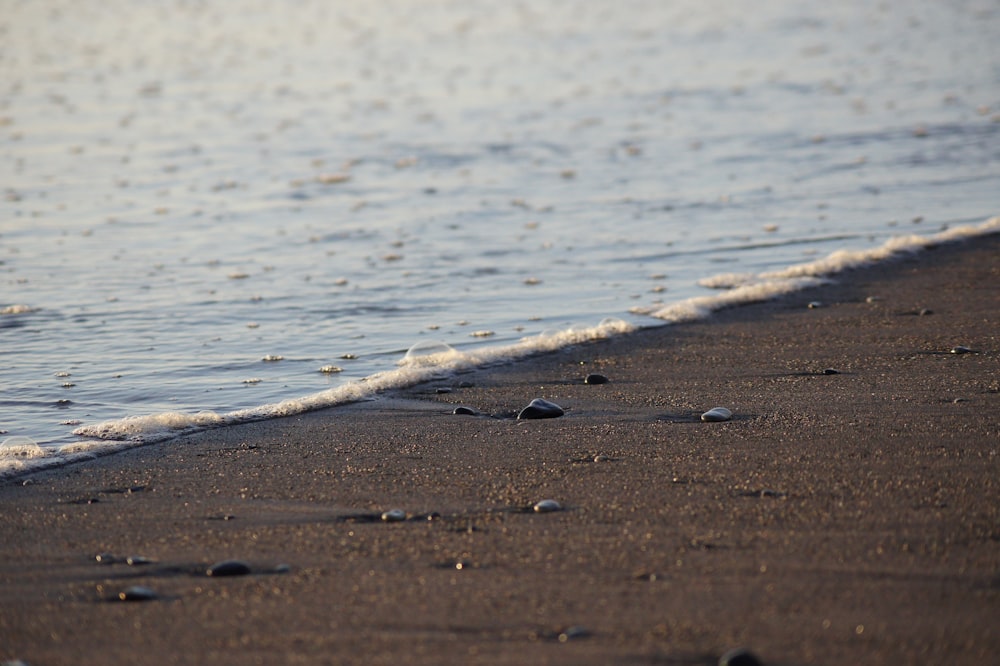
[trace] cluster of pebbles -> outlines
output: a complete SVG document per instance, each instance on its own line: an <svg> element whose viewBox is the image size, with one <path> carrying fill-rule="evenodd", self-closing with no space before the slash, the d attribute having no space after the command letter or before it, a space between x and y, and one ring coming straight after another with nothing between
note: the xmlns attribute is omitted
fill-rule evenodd
<svg viewBox="0 0 1000 666"><path fill-rule="evenodd" d="M247 562L237 559L223 560L210 565L170 566L158 566L155 559L139 555L119 556L107 552L96 555L95 559L97 563L108 566L122 564L135 567L150 566L149 576L179 575L202 576L215 578L245 576L256 574L283 574L291 571L290 565L280 564L270 568L261 568L255 569ZM152 588L140 585L132 585L103 600L115 602L140 602L157 600L164 598Z"/></svg>
<svg viewBox="0 0 1000 666"><path fill-rule="evenodd" d="M565 415L565 410L557 404L542 398L536 398L518 412L516 418L520 420L542 419L557 418ZM700 420L704 422L724 422L732 420L733 416L732 411L725 407L714 407L701 414ZM601 374L593 373L585 376L584 383L590 385L600 385L609 383L611 379ZM453 414L458 415L483 416L485 414L467 406L461 405L454 408ZM823 374L837 374L838 370L826 369ZM450 392L450 390L444 390L439 392Z"/></svg>
<svg viewBox="0 0 1000 666"><path fill-rule="evenodd" d="M119 556L109 553L101 553L94 558L101 565L151 566L150 575L185 575L215 578L288 573L292 568L283 563L270 568L255 568L243 560L227 559L210 565L158 566L156 560L139 555ZM401 508L393 508L380 512L366 512L342 515L337 519L349 522L367 522L398 523L434 520L442 518L440 513L409 513ZM536 397L516 414L516 419L521 420L557 418L565 415L565 410L553 402ZM104 601L123 602L143 602L161 600L165 598L150 587L135 584L109 596L104 597ZM757 666L762 663L754 654L743 648L737 648L724 653L718 661L720 666ZM507 510L524 513L545 514L565 511L566 507L556 499L544 498L529 505ZM560 642L576 641L594 635L586 627L574 625L552 633L549 637ZM700 420L704 422L723 422L733 419L732 411L724 407L715 407L701 414ZM585 376L584 383L590 385L607 384L610 380L600 373ZM483 416L480 412L465 406L455 407L454 414ZM449 568L463 569L473 567L472 563L459 561L447 563ZM607 456L597 454L592 461L599 462L613 460Z"/></svg>

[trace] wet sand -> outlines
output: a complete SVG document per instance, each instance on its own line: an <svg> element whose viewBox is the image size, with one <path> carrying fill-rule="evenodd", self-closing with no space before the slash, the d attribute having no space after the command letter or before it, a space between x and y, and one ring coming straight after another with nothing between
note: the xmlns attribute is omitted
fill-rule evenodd
<svg viewBox="0 0 1000 666"><path fill-rule="evenodd" d="M359 405L214 431L37 474L0 487L0 657L33 664L318 663L341 664L713 664L730 647L746 646L768 664L991 663L1000 658L1000 365L1000 235L841 276L837 284L717 314L713 320L654 329L400 391ZM564 407L562 418L526 421L510 418L537 396ZM209 577L202 574L211 563L236 558L252 566L249 576ZM133 584L151 588L156 600L129 603L108 601ZM718 405L733 411L730 423L702 423L699 414ZM100 554L151 558L149 564L99 563ZM535 514L529 507L547 497L562 503L562 511ZM408 511L409 520L385 524L378 516L392 507ZM583 384L588 373L605 374L608 384ZM484 416L453 415L461 404Z"/></svg>

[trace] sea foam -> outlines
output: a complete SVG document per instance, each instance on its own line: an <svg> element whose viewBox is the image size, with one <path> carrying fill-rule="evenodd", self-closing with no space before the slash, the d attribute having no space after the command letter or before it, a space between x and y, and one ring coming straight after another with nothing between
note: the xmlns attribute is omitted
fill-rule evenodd
<svg viewBox="0 0 1000 666"><path fill-rule="evenodd" d="M822 259L790 266L784 269L756 274L721 274L698 281L701 286L716 289L723 289L722 293L694 297L662 307L639 307L630 309L634 313L647 315L673 323L705 318L715 311L746 304L774 299L797 291L827 283L836 274L911 255L933 246L1000 232L1000 217L994 217L978 225L967 225L951 228L928 236L912 235L894 237L878 247L864 250L839 250Z"/></svg>

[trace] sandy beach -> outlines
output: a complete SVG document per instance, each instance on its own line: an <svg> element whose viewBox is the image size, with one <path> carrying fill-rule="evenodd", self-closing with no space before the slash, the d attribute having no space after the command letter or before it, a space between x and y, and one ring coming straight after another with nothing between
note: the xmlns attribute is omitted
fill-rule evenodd
<svg viewBox="0 0 1000 666"><path fill-rule="evenodd" d="M352 406L207 432L17 479L0 487L0 659L33 664L714 664L728 650L742 645L766 664L983 664L1000 658L1000 321L1000 235L840 275L836 283L782 299L720 312L707 321L662 327L426 384ZM513 417L534 398L548 399L566 410L560 418L521 421ZM248 564L249 575L206 576L209 566L230 559ZM719 405L732 411L729 422L702 423L700 414ZM117 601L132 586L148 587L149 601ZM541 514L531 508L544 498L556 500L562 509ZM383 522L382 512L399 508L407 519ZM608 377L605 384L583 383L589 373ZM455 415L461 405L479 415Z"/></svg>

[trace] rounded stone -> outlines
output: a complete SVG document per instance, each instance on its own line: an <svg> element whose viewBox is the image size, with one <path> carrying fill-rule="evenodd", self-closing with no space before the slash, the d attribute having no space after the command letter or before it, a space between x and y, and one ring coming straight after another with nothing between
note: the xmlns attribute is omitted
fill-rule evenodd
<svg viewBox="0 0 1000 666"><path fill-rule="evenodd" d="M950 353L955 354L965 354L973 352L971 349L965 346L959 346L953 347L950 351Z"/></svg>
<svg viewBox="0 0 1000 666"><path fill-rule="evenodd" d="M732 416L732 412L728 409L724 407L716 407L707 411L701 415L701 420L705 422L722 422L731 420Z"/></svg>
<svg viewBox="0 0 1000 666"><path fill-rule="evenodd" d="M149 601L157 599L158 595L151 588L140 586L132 586L118 593L118 600L123 601L130 602Z"/></svg>
<svg viewBox="0 0 1000 666"><path fill-rule="evenodd" d="M453 410L453 414L458 415L470 415L474 416L479 413L471 408L464 406L458 406Z"/></svg>
<svg viewBox="0 0 1000 666"><path fill-rule="evenodd" d="M609 382L609 378L601 374L593 373L587 375L585 379L585 384L595 385L600 384L605 384Z"/></svg>
<svg viewBox="0 0 1000 666"><path fill-rule="evenodd" d="M822 374L827 375L833 375L840 374L840 371L836 369L832 368L825 368L822 372Z"/></svg>
<svg viewBox="0 0 1000 666"><path fill-rule="evenodd" d="M239 560L225 560L212 565L206 571L206 575L215 577L238 576L247 575L251 573L251 568L247 563Z"/></svg>
<svg viewBox="0 0 1000 666"><path fill-rule="evenodd" d="M557 501L552 499L545 499L534 504L533 509L536 513L544 513L560 511L562 508L561 504Z"/></svg>
<svg viewBox="0 0 1000 666"><path fill-rule="evenodd" d="M554 403L538 398L536 398L518 414L517 419L539 419L554 418L563 416L565 412L562 408Z"/></svg>
<svg viewBox="0 0 1000 666"><path fill-rule="evenodd" d="M405 511L401 509L391 509L381 514L381 519L385 522L397 522L406 521L407 515Z"/></svg>

